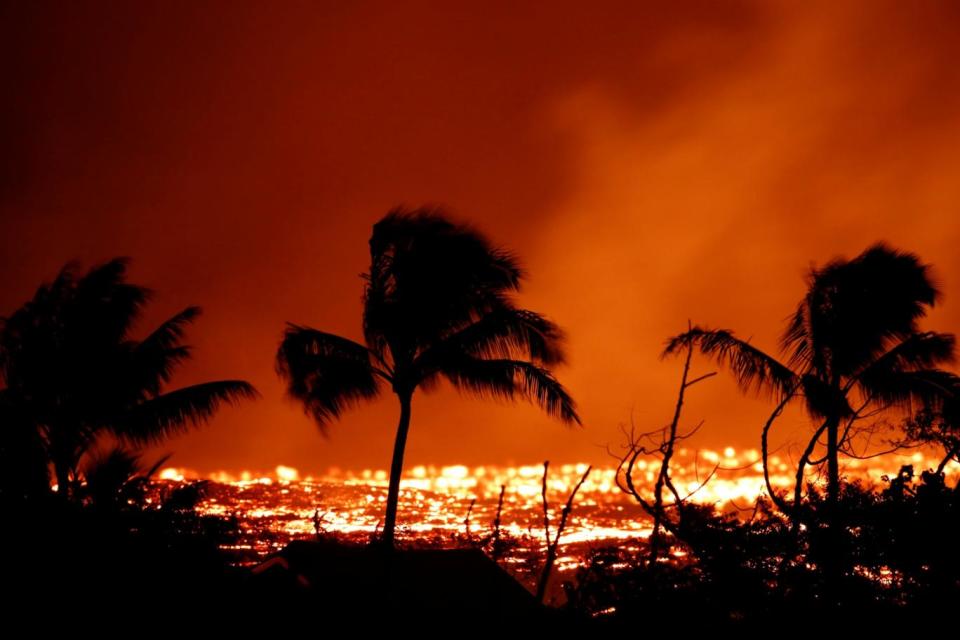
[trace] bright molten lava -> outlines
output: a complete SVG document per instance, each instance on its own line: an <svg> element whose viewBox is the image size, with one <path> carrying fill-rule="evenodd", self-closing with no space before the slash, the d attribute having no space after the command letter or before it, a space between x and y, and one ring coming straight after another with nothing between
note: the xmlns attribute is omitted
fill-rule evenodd
<svg viewBox="0 0 960 640"><path fill-rule="evenodd" d="M240 562L252 562L298 538L310 538L318 531L336 533L361 540L374 535L384 515L388 478L384 470L345 471L334 468L321 477L302 476L293 467L279 466L271 473L214 473L203 478L213 481L200 509L205 514L237 517L242 537L234 548ZM543 542L541 487L543 468L540 464L515 467L416 466L408 470L401 485L399 528L400 540L427 540L441 544L456 544L490 535L495 517L501 486L505 486L501 531L518 542L506 560L522 564L522 558L535 554ZM589 547L615 540L629 540L649 536L649 520L636 503L618 489L615 481L616 465L594 468L577 496L571 518L561 540L562 555L558 564L562 571L575 565ZM721 451L679 449L671 467L677 488L692 494L689 500L714 505L721 510L751 510L756 498L765 492L758 450L737 451L729 447ZM895 475L902 465L913 465L916 472L937 467L939 458L917 452L907 455L893 455L867 460L845 460L845 478L875 484L885 475ZM586 468L585 464L551 465L548 486L552 528L556 526L564 501ZM771 455L772 484L778 488L792 488L794 469L791 459ZM633 477L637 487L652 488L659 470L659 460L639 460ZM160 474L161 481L176 483L202 477L187 470L167 467ZM945 469L949 477L960 472L960 466L953 462ZM716 472L704 486L704 481L716 467Z"/></svg>

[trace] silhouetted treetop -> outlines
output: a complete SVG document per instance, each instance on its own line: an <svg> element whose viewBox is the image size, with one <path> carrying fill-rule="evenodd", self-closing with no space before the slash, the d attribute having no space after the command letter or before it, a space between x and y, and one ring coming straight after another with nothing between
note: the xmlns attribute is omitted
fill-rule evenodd
<svg viewBox="0 0 960 640"><path fill-rule="evenodd" d="M381 383L387 383L400 400L401 410L394 451L383 541L392 546L401 471L413 396L417 388L429 390L441 379L481 397L525 398L567 423L580 423L573 399L547 367L563 362L562 333L554 323L535 312L517 307L514 299L524 275L515 257L467 225L450 222L440 210L423 208L414 210L394 209L374 225L370 242L370 269L364 276L363 327L365 345L302 325L288 324L277 354L277 369L292 397L300 401L322 430L347 408L378 395Z"/></svg>
<svg viewBox="0 0 960 640"><path fill-rule="evenodd" d="M0 322L0 379L6 415L15 415L20 428L36 433L56 471L59 486L65 491L68 481L78 480L80 459L102 434L108 433L136 445L158 441L208 420L222 404L254 398L257 394L251 384L237 379L202 383L170 391L165 390L178 366L191 357L191 347L182 343L186 327L200 315L199 307L188 306L138 341L132 334L152 294L147 288L126 282L129 259L118 257L82 273L76 263L67 264L52 282L40 286L31 300Z"/></svg>
<svg viewBox="0 0 960 640"><path fill-rule="evenodd" d="M829 495L834 502L839 494L838 454L848 446L853 423L888 408L915 411L919 406L934 410L950 398L958 387L956 374L939 367L954 362L955 339L952 334L920 331L919 322L940 297L928 267L915 255L877 243L852 259L834 259L821 268L812 268L807 279L807 292L790 318L779 342L785 362L734 336L733 332L695 327L669 340L664 354L671 354L691 345L729 367L743 390L772 392L779 404L762 433L762 450L766 461L767 434L773 421L790 399L802 397L807 414L821 422L799 462L797 499L805 465L822 434L826 436ZM779 506L786 504L774 495Z"/></svg>

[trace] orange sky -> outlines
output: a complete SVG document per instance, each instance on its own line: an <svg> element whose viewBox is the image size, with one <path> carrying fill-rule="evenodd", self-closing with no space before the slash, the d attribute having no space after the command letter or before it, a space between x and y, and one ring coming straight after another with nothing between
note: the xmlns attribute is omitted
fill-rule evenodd
<svg viewBox="0 0 960 640"><path fill-rule="evenodd" d="M201 304L206 313L189 335L197 354L177 381L185 384L215 377L245 377L262 390L262 401L222 413L209 427L161 447L177 453L170 463L205 470L292 465L304 470L387 465L397 414L393 396L348 413L324 441L297 406L286 401L272 366L276 345L286 320L359 338L361 281L371 224L394 204L440 203L519 253L531 275L522 302L558 321L569 333L570 365L558 372L580 403L585 428L568 430L525 405L505 406L463 398L449 388L416 397L407 459L411 464L605 460L600 444L618 442L617 425L630 419L652 429L670 418L680 363L657 360L663 340L692 321L735 330L769 349L802 291L805 268L884 239L933 263L947 298L926 326L946 331L960 326L960 5L952 2L860 3L685 2L644 9L637 3L476 3L282 3L282 9L262 3L5 3L0 7L0 145L0 316L10 313L71 257L90 263L118 255L133 256L132 279L158 291L148 321L156 322L187 304ZM708 419L698 442L706 446L754 446L768 402L740 397L726 375L696 387L686 416ZM782 438L806 432L802 415L787 415Z"/></svg>

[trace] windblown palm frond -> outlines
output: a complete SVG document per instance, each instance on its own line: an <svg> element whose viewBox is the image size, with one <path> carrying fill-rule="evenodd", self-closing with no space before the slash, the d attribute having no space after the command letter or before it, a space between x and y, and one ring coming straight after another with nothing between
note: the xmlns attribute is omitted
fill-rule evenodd
<svg viewBox="0 0 960 640"><path fill-rule="evenodd" d="M387 372L372 365L370 351L362 345L342 337L291 324L286 330L277 355L277 371L287 383L290 396L302 402L306 411L323 430L330 420L338 418L344 410L363 400L375 397L379 391L377 375L386 376Z"/></svg>
<svg viewBox="0 0 960 640"><path fill-rule="evenodd" d="M365 277L364 331L367 344L382 358L388 350L395 356L412 355L429 347L436 339L460 328L491 310L509 305L509 295L518 290L523 273L512 254L496 248L481 234L467 226L451 223L435 210L427 209L409 210L396 209L375 225L370 242L371 266Z"/></svg>
<svg viewBox="0 0 960 640"><path fill-rule="evenodd" d="M198 306L189 306L160 325L148 336L138 343L138 350L150 351L157 349L167 349L179 345L185 334L185 328L201 315L202 311Z"/></svg>
<svg viewBox="0 0 960 640"><path fill-rule="evenodd" d="M686 332L670 339L664 351L664 355L672 355L692 345L698 348L703 354L714 358L719 364L729 366L741 388L746 391L759 393L767 390L780 397L790 392L798 382L797 375L784 364L745 341L738 339L729 330L709 330L695 326Z"/></svg>
<svg viewBox="0 0 960 640"><path fill-rule="evenodd" d="M3 322L0 328L0 373L13 403L45 447L44 452L55 471L59 490L68 496L76 485L79 463L105 430L134 443L154 442L208 420L220 405L255 397L256 391L246 382L231 380L206 383L162 394L176 367L191 355L189 347L181 344L185 327L199 315L200 309L190 306L168 320L141 341L129 336L151 296L149 289L126 282L128 259L118 258L94 267L82 275L75 263L64 266L52 283L41 285L31 300Z"/></svg>
<svg viewBox="0 0 960 640"><path fill-rule="evenodd" d="M257 393L253 386L242 380L226 380L198 384L168 392L140 403L118 415L108 424L108 428L123 439L136 444L157 443L170 436L187 431L191 426L208 421L223 404L235 405L242 400L257 398Z"/></svg>
<svg viewBox="0 0 960 640"><path fill-rule="evenodd" d="M96 502L103 502L107 498L115 498L125 484L134 478L141 469L139 454L120 446L115 446L105 454L99 454L93 455L84 468L84 475L87 485L87 492L93 497Z"/></svg>
<svg viewBox="0 0 960 640"><path fill-rule="evenodd" d="M960 386L960 380L956 374L939 369L910 370L906 371L887 368L880 370L871 370L860 377L859 385L863 393L871 398L881 406L897 407L911 412L924 408L939 410L953 395Z"/></svg>
<svg viewBox="0 0 960 640"><path fill-rule="evenodd" d="M546 365L560 364L565 360L562 348L563 334L559 327L541 315L527 310L504 306L490 312L474 322L444 338L419 355L414 364L422 379L427 379L442 367L445 359L462 355L479 358L523 359Z"/></svg>
<svg viewBox="0 0 960 640"><path fill-rule="evenodd" d="M883 372L898 371L913 371L932 368L939 365L953 363L955 359L955 337L951 334L931 332L922 332L911 335L868 364L853 376L854 380L865 376L878 375Z"/></svg>
<svg viewBox="0 0 960 640"><path fill-rule="evenodd" d="M201 313L200 307L188 307L163 323L148 336L132 346L130 357L132 361L131 369L137 377L129 382L136 388L149 395L156 395L165 384L169 383L177 366L189 359L191 355L191 347L179 343L185 335L185 327L196 319Z"/></svg>
<svg viewBox="0 0 960 640"><path fill-rule="evenodd" d="M818 269L812 269L807 279L807 292L788 321L779 345L788 358L789 368L726 331L711 331L694 328L668 342L667 354L695 345L705 354L730 367L742 387L747 390L773 389L781 398L790 398L793 390L801 390L807 412L822 424L807 447L811 452L822 432L826 434L827 491L830 500L835 502L840 496L840 470L838 460L843 442L840 426L842 420L854 421L876 413L889 408L911 411L920 408L932 416L956 396L957 376L936 367L954 361L955 340L953 335L919 331L918 322L940 296L927 267L913 254L897 251L881 243L872 246L852 260L839 258ZM801 464L794 498L799 501L803 469ZM859 396L856 411L851 405L851 396ZM765 442L770 425L768 421L763 437Z"/></svg>
<svg viewBox="0 0 960 640"><path fill-rule="evenodd" d="M383 279L398 287L409 287L414 290L424 287L423 277L428 276L426 280L460 286L466 283L478 290L483 289L501 291L518 290L524 274L513 253L496 247L481 233L467 225L450 222L440 209L422 208L411 210L397 207L374 225L370 246L372 262L370 276L374 279ZM429 274L437 263L447 266L445 274ZM402 291L390 291L402 295Z"/></svg>
<svg viewBox="0 0 960 640"><path fill-rule="evenodd" d="M483 235L465 225L449 222L439 210L421 208L415 210L395 209L374 225L370 243L370 268L365 277L363 320L364 346L344 338L293 325L288 328L278 351L277 370L287 383L289 394L300 402L322 429L347 407L378 394L378 377L390 383L401 404L387 496L383 540L389 546L393 541L406 438L410 424L412 397L417 389L426 390L445 377L457 388L485 396L528 399L567 423L580 423L572 398L545 367L563 362L562 335L558 327L541 315L515 307L514 298L524 274L513 254L493 246Z"/></svg>
<svg viewBox="0 0 960 640"><path fill-rule="evenodd" d="M788 365L795 370L804 370L817 367L812 361L817 354L811 339L811 330L809 322L809 296L805 296L804 300L799 304L797 309L790 319L781 339L781 350L789 355Z"/></svg>
<svg viewBox="0 0 960 640"><path fill-rule="evenodd" d="M501 359L483 359L464 356L446 363L441 372L455 387L469 391L481 397L491 397L512 400L519 396L536 404L550 415L569 423L581 424L573 398L550 372L529 362Z"/></svg>
<svg viewBox="0 0 960 640"><path fill-rule="evenodd" d="M871 247L852 260L837 259L811 274L808 297L809 340L816 345L818 354L826 356L823 363L817 363L821 376L849 376L885 351L891 342L899 342L918 331L917 322L939 298L940 294L930 276L929 269L913 254L896 251L880 243Z"/></svg>
<svg viewBox="0 0 960 640"><path fill-rule="evenodd" d="M146 288L126 282L126 274L129 258L116 258L91 269L75 283L70 302L63 309L62 326L67 335L78 341L83 339L94 344L114 343L122 341L140 317L144 306L152 296L152 292Z"/></svg>
<svg viewBox="0 0 960 640"><path fill-rule="evenodd" d="M116 445L105 454L95 454L87 463L83 473L85 481L84 492L94 505L102 507L125 507L131 503L139 503L146 495L146 489L150 479L170 458L170 453L156 460L148 469L143 467L141 453Z"/></svg>
<svg viewBox="0 0 960 640"><path fill-rule="evenodd" d="M114 374L125 349L130 346L126 335L140 315L150 293L147 289L124 282L127 260L119 258L96 267L81 277L76 274L77 266L70 264L63 268L53 283L40 286L32 299L5 320L0 341L0 349L3 353L3 377L9 387L27 390L35 397L46 397L50 404L72 397L68 404L79 405L87 401L81 398L96 396L105 385L104 375Z"/></svg>

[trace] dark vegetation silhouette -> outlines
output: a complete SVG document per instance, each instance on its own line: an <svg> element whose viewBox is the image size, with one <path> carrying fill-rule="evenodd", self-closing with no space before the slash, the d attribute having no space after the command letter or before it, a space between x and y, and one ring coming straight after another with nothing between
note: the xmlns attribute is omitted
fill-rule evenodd
<svg viewBox="0 0 960 640"><path fill-rule="evenodd" d="M620 548L598 549L568 587L568 606L573 610L605 618L607 624L625 628L677 619L686 612L697 611L695 626L709 629L726 626L760 628L800 619L831 621L840 627L865 629L898 622L943 620L952 616L941 604L960 595L959 486L947 487L943 468L959 454L958 377L939 366L954 361L954 336L919 330L918 321L939 296L926 267L915 256L877 244L852 260L836 260L810 274L808 292L781 339L789 367L725 330L693 328L669 341L664 355L683 354L686 359L674 418L667 427L639 434L631 427L617 474L618 485L641 504L656 524L647 549L638 554ZM677 429L686 388L711 374L689 380L691 357L696 350L729 367L746 390L771 391L777 406L760 431L764 474L769 495L746 514L719 514L712 506L692 503L671 482L670 461L673 448L701 428ZM859 433L873 433L876 421L891 415L901 417L903 429L890 443L893 449L921 444L942 446L944 454L939 467L919 474L907 465L880 490L842 480L840 455L859 456L852 443ZM773 423L791 400L799 400L817 424L798 462L793 499L777 494L769 480L767 440ZM656 456L662 463L653 489L634 481L633 468L640 456ZM807 480L806 466L827 466L825 490ZM672 562L656 562L666 552L680 552ZM660 498L664 485L672 496L668 503Z"/></svg>
<svg viewBox="0 0 960 640"><path fill-rule="evenodd" d="M157 442L209 419L221 404L255 398L254 388L245 381L231 380L208 382L169 391L165 390L178 366L192 355L190 347L181 343L186 327L200 315L199 307L188 307L171 317L141 340L130 336L152 294L148 289L126 282L127 259L113 259L80 275L76 264L67 264L51 283L42 285L31 300L0 323L0 405L6 425L3 436L30 452L22 461L33 466L23 476L31 479L31 487L23 489L45 492L49 487L46 478L47 462L53 467L58 493L70 500L81 478L80 463L105 435L135 446Z"/></svg>
<svg viewBox="0 0 960 640"><path fill-rule="evenodd" d="M667 425L661 428L639 433L632 421L629 429L622 429L626 439L623 454L616 456L618 464L615 474L615 482L620 490L634 499L653 521L648 543L647 569L652 572L658 571L663 554L665 531L679 538L690 498L706 485L717 471L720 465L715 466L695 489L682 495L674 483L671 473L671 463L678 444L694 436L703 425L702 421L690 430L681 431L682 412L688 389L694 385L715 375L711 372L690 378L693 350L693 345L687 345L683 368L673 417ZM655 482L650 495L635 477L638 459L651 457L660 461Z"/></svg>
<svg viewBox="0 0 960 640"><path fill-rule="evenodd" d="M580 423L573 400L548 368L564 361L560 328L540 314L517 307L514 299L524 274L513 255L492 245L484 236L469 227L449 221L440 211L424 209L411 211L395 209L374 225L370 243L370 270L364 275L363 344L308 327L291 324L286 330L277 355L277 370L287 383L289 394L299 401L322 429L353 404L376 397L385 384L399 397L400 416L396 434L382 539L386 547L393 547L404 452L411 419L412 396L417 389L432 390L442 378L457 388L484 397L529 399L566 423Z"/></svg>
<svg viewBox="0 0 960 640"><path fill-rule="evenodd" d="M843 555L842 514L838 505L841 491L840 454L855 455L854 440L863 430L858 426L886 412L910 412L922 407L938 410L959 386L955 374L938 367L955 361L954 335L920 330L919 322L940 296L927 267L915 256L878 243L851 260L837 259L809 273L807 292L787 324L780 341L786 364L736 337L730 331L693 328L669 341L667 354L691 345L729 367L744 390L771 392L777 405L761 432L761 451L768 494L777 507L792 518L795 533L803 522L816 528L823 538L821 564L828 582L825 599L839 602L841 574L850 568ZM768 437L775 420L790 401L798 399L816 426L797 463L792 503L776 491L769 482ZM827 481L827 507L815 513L819 521L811 521L812 512L801 503L806 467L813 462L822 438Z"/></svg>
<svg viewBox="0 0 960 640"><path fill-rule="evenodd" d="M514 258L468 227L450 222L440 211L420 210L391 212L372 229L370 271L364 275L363 344L296 324L288 326L275 359L279 373L322 430L346 409L389 388L399 397L400 409L383 535L359 544L326 530L326 513L314 512L314 540L295 542L252 571L230 565L223 547L237 540L237 520L201 515L197 509L208 483L162 483L154 477L167 458L145 462L138 448L203 423L223 405L255 398L253 386L235 379L169 389L177 367L192 355L183 335L200 310L190 306L139 339L133 335L151 292L126 281L126 260L116 259L82 273L70 264L19 309L0 321L0 497L7 600L43 601L64 619L71 604L88 613L108 602L114 612L215 611L212 600L288 614L291 620L321 613L327 621L355 621L373 611L392 613L391 622L413 627L455 615L484 630L506 632L534 623L539 631L771 630L791 626L870 628L913 622L953 621L952 604L960 595L960 485L946 476L947 464L960 460L960 379L945 367L954 361L954 335L923 330L919 323L941 295L919 257L879 244L810 272L806 294L786 326L779 359L726 331L691 326L668 341L663 356L681 356L683 364L673 415L665 425L644 431L631 423L618 459L617 486L639 504L652 524L649 538L595 549L560 587L566 601L547 608L562 536L589 468L569 494L556 522L550 523L546 462L542 484L543 538L521 539L503 528L504 485L492 523L472 523L473 501L466 510L462 536L393 548L400 477L414 391L433 389L441 379L482 397L527 398L567 423L580 423L573 401L549 370L564 360L558 326L514 301L524 274ZM716 374L694 372L700 355L730 369L744 390L770 394L773 411L758 431L767 495L740 512L723 512L693 499L719 470L707 470L696 488L681 492L674 480L673 457L705 424L684 419L688 391ZM856 439L875 433L880 424L896 424L889 448L939 447L941 460L933 470L905 466L878 487L845 481L843 458L865 456ZM777 420L795 402L813 422L798 459L791 496L776 492L770 478L768 440ZM526 563L528 591L497 564L520 546L544 551ZM814 482L810 470L825 468L826 483ZM653 475L635 473L642 458Z"/></svg>
<svg viewBox="0 0 960 640"><path fill-rule="evenodd" d="M676 556L651 568L645 551L634 552L623 546L596 549L569 583L567 608L615 628L631 628L643 624L665 626L682 618L688 631L724 628L784 629L791 624L834 624L836 629L867 631L894 623L949 623L954 613L944 605L960 596L957 577L960 570L958 490L945 484L942 476L929 470L917 478L908 466L896 477L887 479L881 490L856 483L844 484L836 503L815 488L804 498L808 521L821 524L839 512L846 526L830 537L816 526L802 529L799 537L781 513L762 500L748 516L716 513L712 505L686 503L665 542ZM824 563L839 544L845 567L836 586L824 569Z"/></svg>
<svg viewBox="0 0 960 640"><path fill-rule="evenodd" d="M94 592L67 587L88 576L104 589L103 597L131 599L160 588L163 576L181 581L178 569L186 575L216 577L225 567L218 545L232 536L230 520L199 516L193 508L204 493L202 484L153 491L150 479L166 458L144 469L135 448L154 443L208 420L220 406L254 398L257 393L249 383L239 380L214 381L167 390L177 368L192 355L190 347L182 343L186 327L200 315L199 307L187 307L138 340L132 335L152 292L126 280L127 260L117 258L82 273L76 263L66 265L52 282L40 286L32 298L0 323L0 507L4 514L3 547L19 551L6 571L43 591L67 588L60 602L91 597Z"/></svg>
<svg viewBox="0 0 960 640"><path fill-rule="evenodd" d="M549 461L545 461L541 487L541 497L544 526L544 560L540 575L537 581L536 598L538 602L545 602L548 587L553 569L557 558L560 539L566 527L577 494L592 470L592 466L588 466L577 483L570 492L561 513L560 519L556 526L555 534L551 537L549 507L547 496L547 485L549 466Z"/></svg>
<svg viewBox="0 0 960 640"><path fill-rule="evenodd" d="M935 406L925 406L904 421L904 444L923 443L943 448L943 456L935 471L938 474L942 474L947 464L953 461L960 462L960 386L955 386L943 400Z"/></svg>
<svg viewBox="0 0 960 640"><path fill-rule="evenodd" d="M762 432L763 462L769 495L784 512L798 514L804 467L809 464L822 437L824 441L828 500L836 502L840 496L840 455L850 454L857 423L889 410L910 411L919 407L939 408L957 387L957 376L938 367L955 361L954 335L920 330L918 322L941 295L929 275L929 269L917 256L877 244L850 261L839 259L809 273L807 293L788 323L780 340L785 362L736 337L730 330L712 330L694 327L670 340L665 353L673 353L692 345L729 368L745 391L769 392L779 404ZM792 507L769 483L767 442L771 426L788 402L798 400L817 425L797 466L797 486Z"/></svg>

